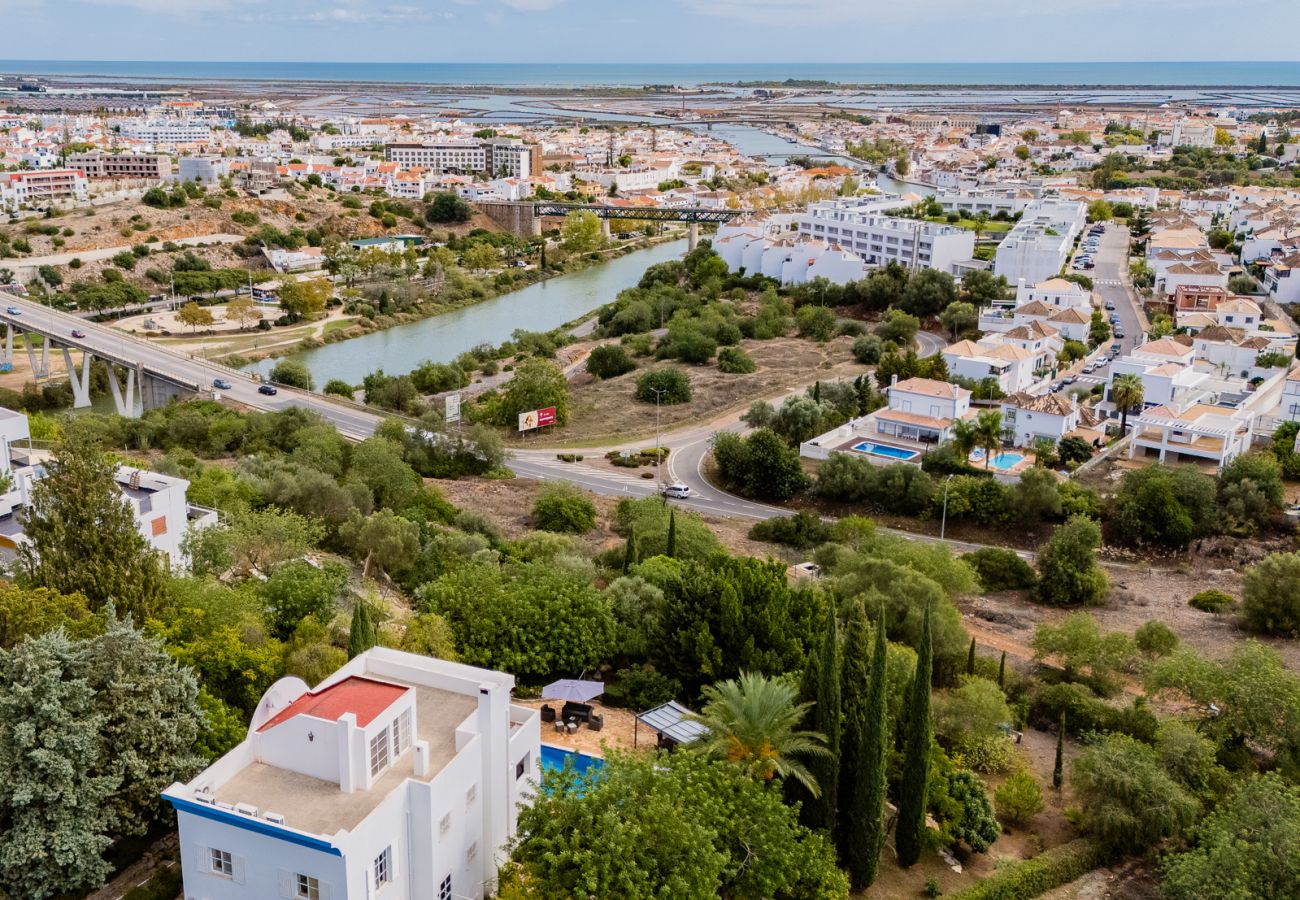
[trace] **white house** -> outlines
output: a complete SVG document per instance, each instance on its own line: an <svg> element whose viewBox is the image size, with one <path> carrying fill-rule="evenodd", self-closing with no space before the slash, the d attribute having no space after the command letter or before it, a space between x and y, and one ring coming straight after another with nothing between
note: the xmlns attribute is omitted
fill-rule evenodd
<svg viewBox="0 0 1300 900"><path fill-rule="evenodd" d="M1130 422L1132 436L1128 451L1128 458L1156 456L1160 462L1175 461L1212 461L1221 466L1250 448L1252 437L1252 427L1255 416L1248 410L1195 403L1182 408L1163 405L1149 408Z"/></svg>
<svg viewBox="0 0 1300 900"><path fill-rule="evenodd" d="M1281 400L1277 409L1274 414L1276 418L1287 421L1300 421L1300 367L1288 373L1284 383Z"/></svg>
<svg viewBox="0 0 1300 900"><path fill-rule="evenodd" d="M1067 398L1058 392L1035 396L1025 393L1015 393L999 401L1005 437L1016 447L1031 447L1037 439L1047 439L1055 443L1081 427L1089 427L1097 424L1098 419L1091 409L1079 405L1076 397Z"/></svg>
<svg viewBox="0 0 1300 900"><path fill-rule="evenodd" d="M928 448L949 438L954 421L971 418L974 414L970 407L971 392L951 383L923 378L912 378L899 382L896 376L887 391L887 406L800 444L800 454L806 458L826 459L834 452L858 453L874 464L883 465L902 463L918 464Z"/></svg>
<svg viewBox="0 0 1300 900"><path fill-rule="evenodd" d="M1012 342L1003 341L1001 334L990 334L976 342L964 340L953 343L941 352L951 374L978 382L986 378L993 378L1004 393L1013 393L1027 389L1034 382L1033 373L1037 367L1035 353Z"/></svg>
<svg viewBox="0 0 1300 900"><path fill-rule="evenodd" d="M446 900L483 897L494 888L503 848L517 828L517 805L528 800L540 775L540 712L511 704L511 675L384 648L375 648L353 659L312 690L298 678L282 678L261 698L245 740L186 784L174 783L162 795L176 810L185 897L206 900L263 900L277 897L304 900Z"/></svg>
<svg viewBox="0 0 1300 900"><path fill-rule="evenodd" d="M1086 205L1080 202L1054 199L1034 200L1027 205L1019 222L1007 234L999 245L995 255L994 272L1007 278L1009 282L1017 283L1021 280L1036 284L1052 278L1060 272L1070 255L1074 240L1086 222Z"/></svg>
<svg viewBox="0 0 1300 900"><path fill-rule="evenodd" d="M1094 307L1092 293L1077 283L1058 277L1031 285L1021 280L1017 285L1016 302L1017 306L1037 301L1055 309L1078 309L1090 315Z"/></svg>

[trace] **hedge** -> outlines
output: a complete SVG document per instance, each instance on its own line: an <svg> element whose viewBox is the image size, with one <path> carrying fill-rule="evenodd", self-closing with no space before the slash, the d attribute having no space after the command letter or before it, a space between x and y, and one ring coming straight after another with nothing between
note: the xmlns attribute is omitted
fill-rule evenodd
<svg viewBox="0 0 1300 900"><path fill-rule="evenodd" d="M1103 863L1106 857L1101 848L1091 840L1080 838L1044 852L1033 858L1007 866L972 886L949 896L951 900L1029 900L1047 891L1075 880Z"/></svg>
<svg viewBox="0 0 1300 900"><path fill-rule="evenodd" d="M181 892L183 887L181 869L179 865L175 865L169 868L156 871L149 881L141 885L134 887L124 895L123 900L174 900Z"/></svg>

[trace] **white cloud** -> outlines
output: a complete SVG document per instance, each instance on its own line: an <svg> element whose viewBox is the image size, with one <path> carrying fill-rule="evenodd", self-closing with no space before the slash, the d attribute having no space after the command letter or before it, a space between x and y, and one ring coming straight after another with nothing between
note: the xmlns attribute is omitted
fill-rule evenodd
<svg viewBox="0 0 1300 900"><path fill-rule="evenodd" d="M934 25L955 19L1010 17L1040 18L1054 16L1094 16L1103 11L1132 9L1132 0L1039 0L1028 10L1023 0L987 0L979 5L963 0L913 0L903 3L892 0L677 0L686 9L702 15L763 24L793 26L855 21L878 22L891 25L900 23ZM1214 0L1143 0L1142 9L1149 12L1158 7L1178 11L1190 11L1221 6Z"/></svg>
<svg viewBox="0 0 1300 900"><path fill-rule="evenodd" d="M178 15L182 16L197 13L225 10L240 4L245 0L81 0L81 2L99 6L122 7L153 13Z"/></svg>
<svg viewBox="0 0 1300 900"><path fill-rule="evenodd" d="M500 0L503 4L514 9L522 11L544 11L552 9L562 4L566 0Z"/></svg>
<svg viewBox="0 0 1300 900"><path fill-rule="evenodd" d="M434 12L417 7L402 5L392 5L384 7L360 6L341 6L310 13L302 17L303 21L339 24L386 24L421 21L428 21L434 17ZM449 12L439 18L453 17Z"/></svg>

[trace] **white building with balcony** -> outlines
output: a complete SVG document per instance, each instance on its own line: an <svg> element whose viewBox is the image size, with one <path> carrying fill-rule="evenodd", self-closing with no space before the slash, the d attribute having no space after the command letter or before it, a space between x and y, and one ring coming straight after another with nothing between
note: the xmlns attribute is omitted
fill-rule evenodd
<svg viewBox="0 0 1300 900"><path fill-rule="evenodd" d="M1086 222L1086 206L1082 202L1053 199L1039 199L1027 205L1019 222L1007 234L997 248L994 264L994 273L1003 276L1011 283L1025 282L1035 284L1055 277L1062 269L1069 258L1075 238L1082 230Z"/></svg>
<svg viewBox="0 0 1300 900"><path fill-rule="evenodd" d="M118 467L115 478L124 502L129 506L138 531L152 549L159 553L166 566L182 568L188 563L181 546L188 531L216 524L218 517L216 511L188 503L186 496L189 482L184 479L123 465ZM0 561L8 565L17 559L19 547L27 542L22 521L24 509L29 505L33 488L45 475L44 461L50 455L45 451L31 449L27 415L0 407L0 470L8 474L9 487L0 497Z"/></svg>
<svg viewBox="0 0 1300 900"><path fill-rule="evenodd" d="M797 217L799 234L804 238L822 241L853 253L869 266L883 266L893 261L911 270L929 268L952 274L962 271L960 264L973 259L975 241L973 232L948 225L886 215L891 202L875 198L846 198L811 204L803 215Z"/></svg>
<svg viewBox="0 0 1300 900"><path fill-rule="evenodd" d="M1037 368L1035 352L1018 346L1015 342L1002 340L1002 335L994 333L986 336L977 342L966 340L955 342L941 352L951 375L979 382L991 377L1003 393L1013 393L1028 389L1034 380L1033 375Z"/></svg>
<svg viewBox="0 0 1300 900"><path fill-rule="evenodd" d="M971 418L974 414L970 406L971 392L952 383L922 378L911 378L899 382L896 376L887 391L887 406L801 444L799 453L806 458L826 459L834 452L860 453L873 464L884 465L902 463L919 464L924 453L931 447L949 438L954 421Z"/></svg>
<svg viewBox="0 0 1300 900"><path fill-rule="evenodd" d="M175 783L162 793L177 814L185 897L197 900L371 900L478 900L494 890L504 848L516 830L518 804L529 801L540 777L540 712L511 704L512 675L384 648L375 648L355 658L311 690L298 678L284 678L271 687L258 705L245 740L186 784Z"/></svg>

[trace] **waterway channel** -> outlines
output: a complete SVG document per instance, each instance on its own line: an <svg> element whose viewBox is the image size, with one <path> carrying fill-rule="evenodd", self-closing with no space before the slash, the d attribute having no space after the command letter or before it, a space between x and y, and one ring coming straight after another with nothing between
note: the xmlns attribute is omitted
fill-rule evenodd
<svg viewBox="0 0 1300 900"><path fill-rule="evenodd" d="M613 300L620 290L636 285L648 265L682 257L688 242L679 240L635 252L574 273L553 278L483 302L416 322L342 341L293 355L308 367L317 386L334 377L358 385L366 375L380 368L391 374L404 374L426 361L450 362L463 352L483 343L498 344L509 339L514 330L546 331L576 319ZM245 369L267 374L276 360L263 360Z"/></svg>

